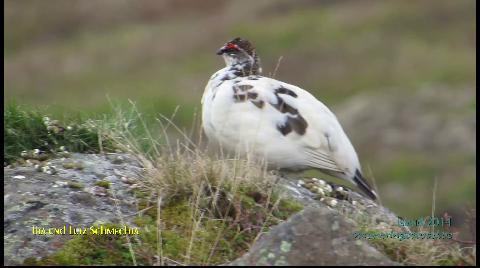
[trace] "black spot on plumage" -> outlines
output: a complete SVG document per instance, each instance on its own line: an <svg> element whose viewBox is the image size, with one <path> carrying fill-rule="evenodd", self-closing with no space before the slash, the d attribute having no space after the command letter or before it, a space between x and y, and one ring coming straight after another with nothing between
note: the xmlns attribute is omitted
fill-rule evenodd
<svg viewBox="0 0 480 268"><path fill-rule="evenodd" d="M246 79L251 80L259 80L259 78L252 76L250 76Z"/></svg>
<svg viewBox="0 0 480 268"><path fill-rule="evenodd" d="M242 70L237 70L233 72L233 75L236 76L245 76L245 72Z"/></svg>
<svg viewBox="0 0 480 268"><path fill-rule="evenodd" d="M234 86L236 87L240 90L242 91L246 91L253 88L253 86L251 85L238 85Z"/></svg>
<svg viewBox="0 0 480 268"><path fill-rule="evenodd" d="M284 87L280 87L276 89L275 88L275 92L276 96L278 94L286 94L296 98L297 97L299 96L294 92L291 90Z"/></svg>
<svg viewBox="0 0 480 268"><path fill-rule="evenodd" d="M256 99L258 97L258 93L254 92L247 92L248 99Z"/></svg>
<svg viewBox="0 0 480 268"><path fill-rule="evenodd" d="M234 93L233 96L235 102L244 102L247 100L254 100L258 97L258 93L257 92L247 91L252 88L254 87L250 85L234 85L232 88ZM258 102L253 104L260 108L264 106L263 101L257 101Z"/></svg>
<svg viewBox="0 0 480 268"><path fill-rule="evenodd" d="M222 82L230 79L230 76L227 74L223 76L219 79L222 81Z"/></svg>
<svg viewBox="0 0 480 268"><path fill-rule="evenodd" d="M288 134L292 131L292 129L290 125L289 123L288 125L288 120L285 124L281 125L277 125L277 129L282 133L282 135L286 136Z"/></svg>
<svg viewBox="0 0 480 268"><path fill-rule="evenodd" d="M261 109L264 107L264 101L260 100L251 100L252 103L257 107Z"/></svg>
<svg viewBox="0 0 480 268"><path fill-rule="evenodd" d="M304 118L299 114L298 110L285 102L278 94L287 94L293 97L298 96L294 92L285 88L281 87L275 91L275 94L277 99L277 103L270 103L273 107L277 109L279 112L288 114L286 120L286 122L282 125L276 127L284 135L289 134L292 130L296 133L300 135L305 135L308 124Z"/></svg>
<svg viewBox="0 0 480 268"><path fill-rule="evenodd" d="M282 113L289 113L293 115L299 114L298 113L297 109L294 108L286 103L285 103L283 99L277 95L277 103L271 105L274 107L279 111Z"/></svg>
<svg viewBox="0 0 480 268"><path fill-rule="evenodd" d="M282 125L278 125L277 128L284 136L288 135L292 130L299 135L304 135L308 126L308 124L304 118L299 114L296 117L288 116L286 122Z"/></svg>
<svg viewBox="0 0 480 268"><path fill-rule="evenodd" d="M247 97L247 95L243 94L234 94L233 97L234 95L235 102L242 102L246 101Z"/></svg>
<svg viewBox="0 0 480 268"><path fill-rule="evenodd" d="M283 102L281 106L280 107L280 111L283 113L289 113L293 115L298 114L298 110L289 105L284 102Z"/></svg>
<svg viewBox="0 0 480 268"><path fill-rule="evenodd" d="M304 118L299 114L295 117L288 117L287 122L296 133L300 135L304 135L308 126L308 124Z"/></svg>

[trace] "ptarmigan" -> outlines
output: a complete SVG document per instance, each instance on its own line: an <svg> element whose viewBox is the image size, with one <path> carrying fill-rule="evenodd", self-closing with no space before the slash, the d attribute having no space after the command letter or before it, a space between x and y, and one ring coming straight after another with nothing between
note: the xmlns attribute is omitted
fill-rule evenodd
<svg viewBox="0 0 480 268"><path fill-rule="evenodd" d="M249 153L266 160L270 168L283 170L298 171L309 169L317 169L327 174L347 180L355 184L374 201L377 196L362 175L359 160L352 145L334 114L321 102L308 92L296 86L262 76L259 59L251 43L245 39L235 38L219 49L217 54L223 56L227 67L218 71L210 78L202 98L202 118L204 130L208 138L220 144L223 148L243 154Z"/></svg>

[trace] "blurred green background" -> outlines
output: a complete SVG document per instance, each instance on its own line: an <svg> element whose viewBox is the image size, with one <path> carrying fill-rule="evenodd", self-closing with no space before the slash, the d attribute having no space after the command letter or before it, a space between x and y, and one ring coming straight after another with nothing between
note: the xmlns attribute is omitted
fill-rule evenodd
<svg viewBox="0 0 480 268"><path fill-rule="evenodd" d="M374 177L384 204L404 217L428 216L431 212L433 188L437 179L436 214L450 213L458 224L463 222L464 208L475 205L476 168L475 65L476 49L475 0L421 0L417 1L369 0L356 1L266 0L229 1L217 0L135 1L113 0L92 1L34 0L9 0L4 2L4 91L5 103L14 100L33 108L41 107L57 117L67 117L82 114L95 115L112 112L108 99L126 103L128 99L135 100L145 116L151 118L158 114L171 115L176 106L181 105L174 121L182 127L191 127L194 113L200 111L200 99L209 76L225 64L214 52L226 41L238 35L254 42L261 59L265 76L272 73L279 59L283 57L275 77L308 90L336 113L358 152L367 177Z"/></svg>

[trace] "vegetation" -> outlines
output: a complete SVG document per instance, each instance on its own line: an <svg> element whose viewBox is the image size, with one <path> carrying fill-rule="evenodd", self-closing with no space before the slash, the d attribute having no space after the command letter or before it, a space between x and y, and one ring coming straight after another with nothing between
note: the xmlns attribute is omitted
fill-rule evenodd
<svg viewBox="0 0 480 268"><path fill-rule="evenodd" d="M31 158L35 158L35 154L45 154L45 155L68 151L75 152L98 152L104 150L114 150L113 145L110 141L106 140L94 129L82 124L73 123L69 125L60 122L43 115L40 111L28 110L24 107L15 103L7 103L4 109L4 162L8 164L18 159L22 156L22 152L27 155L29 151L37 149L38 151L32 153Z"/></svg>
<svg viewBox="0 0 480 268"><path fill-rule="evenodd" d="M475 94L475 32L475 0L376 1L366 4L359 1L266 1L262 4L245 4L241 1L218 2L205 0L200 9L196 1L169 1L161 6L154 1L132 6L120 0L92 6L79 0L73 4L55 1L48 3L56 8L45 8L43 1L5 1L5 21L4 56L5 96L7 100L17 99L27 106L48 105L44 110L57 120L68 114L87 113L86 118L95 118L100 114L109 114L108 97L115 100L131 99L138 103L145 120L153 123L158 114L170 115L176 110L175 123L180 127L190 127L200 107L200 98L209 76L224 64L215 54L215 49L229 38L241 36L252 40L260 54L265 75L271 74L282 56L282 61L275 77L307 89L337 113L339 104L356 95L398 92L410 96L426 87L432 87L436 91L452 91L458 96ZM395 189L390 198L385 196L382 200L397 213L412 217L423 216L431 205L422 198L430 195L433 178L439 176L439 208L450 211L461 209L465 203L473 203L475 195L472 191L476 176L474 154L452 165L449 153L426 148L420 162L408 161L419 152L408 148L401 156L397 150L390 150L387 155L381 154L386 148L378 145L374 138L360 138L368 129L346 129L365 167L370 165L377 185L380 190ZM457 111L473 114L475 97L467 107L432 107L438 115L446 120ZM409 191L412 180L416 183L414 192ZM414 195L406 199L398 197L407 193ZM213 21L212 14L223 14Z"/></svg>
<svg viewBox="0 0 480 268"><path fill-rule="evenodd" d="M117 108L116 117L105 120L89 120L85 127L96 130L104 138L117 148L135 155L146 169L144 179L134 193L137 199L137 214L128 227L139 229L139 235L82 235L71 239L55 253L41 259L31 258L24 260L24 265L217 265L228 263L245 253L260 234L302 209L302 205L283 198L274 182L275 176L264 169L262 165L246 159L210 156L191 142L192 138L180 131L175 141L168 139L166 132L155 139L148 135L151 128L144 121L134 105L129 113ZM420 240L377 239L367 241L395 261L408 265L469 265L475 262L474 247L460 247L458 243L426 239ZM371 219L355 218L360 227L358 231L375 232L402 231L401 228L392 228ZM166 129L172 122L165 118L159 121L161 129ZM73 189L82 189L83 185L73 182L68 185ZM97 185L109 189L109 181L98 181ZM122 224L102 224L108 228L123 228ZM27 113L41 119L37 111ZM144 136L137 136L142 127ZM427 231L418 227L418 232Z"/></svg>
<svg viewBox="0 0 480 268"><path fill-rule="evenodd" d="M40 260L32 258L25 260L24 264L34 265L126 265L137 264L142 265L165 264L215 265L229 262L245 253L262 232L267 231L270 226L277 224L303 208L300 204L284 199L274 183L275 177L257 163L237 158L213 158L195 146L183 132L178 133L183 137L170 144L168 137L152 138L147 125L134 106L131 112L126 113L118 109L117 117L106 120L90 120L88 126L97 130L116 147L137 156L146 169L144 180L140 180L139 188L135 190L138 212L132 223L139 228L139 234L128 238L124 236L79 236L72 239L57 252ZM107 181L99 181L95 184L108 189L111 184ZM144 128L144 137L136 136L140 128ZM80 185L72 184L70 188L80 188ZM160 127L165 130L167 124Z"/></svg>
<svg viewBox="0 0 480 268"><path fill-rule="evenodd" d="M97 186L102 187L108 189L110 188L110 183L109 181L101 180L103 181L98 181L94 184Z"/></svg>
<svg viewBox="0 0 480 268"><path fill-rule="evenodd" d="M139 212L135 222L144 229L141 235L130 241L132 251L121 238L113 246L108 240L95 243L99 256L89 240L79 237L67 245L61 254L44 263L110 264L114 262L131 264L135 255L137 263L190 264L220 263L234 257L237 252L228 252L227 245L241 253L261 231L257 227L244 227L241 219L251 218L250 207L258 214L263 229L299 209L298 205L282 199L271 184L270 177L253 163L204 155L199 137L176 129L198 123L199 100L208 77L224 64L214 54L216 48L230 37L241 36L252 40L260 53L265 74L269 75L283 56L276 78L308 89L330 107L340 104L348 97L366 92L370 94L399 92L408 96L427 87L440 91L455 92L455 96L475 95L475 1L426 0L422 1L375 1L368 5L359 1L266 1L261 5L246 5L241 1L222 2L206 1L200 10L192 1L177 3L167 1L160 9L154 1L132 6L120 1L93 6L80 1L74 3L54 2L55 9L44 8L44 1L5 1L4 74L5 78L4 139L4 164L22 161L23 151L30 158L42 161L54 154L59 156L69 152L99 152L119 149L135 154L148 169L147 181L137 192ZM351 135L368 177L375 177L377 186L383 191L382 201L399 215L410 217L424 216L431 207L426 196L430 196L434 177L439 176L438 211L456 211L473 202L476 194L475 154L430 148L393 150L379 147L375 140L355 140L359 135ZM409 264L447 264L433 259L451 259L456 265L463 262L451 247L418 241L391 241L377 245L394 259ZM425 105L447 121L457 112L473 114L477 102L472 98L467 107ZM114 100L132 99L139 104L140 110L119 109L112 114L107 96ZM161 226L163 240L157 239L156 226ZM49 105L41 110L33 109L38 105ZM67 164L68 168L82 168L74 164ZM174 113L173 119L160 116ZM71 184L72 189L80 189L81 185ZM173 224L165 215L179 221ZM220 11L225 14L210 19ZM13 103L14 99L21 100L21 105ZM361 134L366 131L359 128L355 132ZM453 252L443 255L447 248ZM455 149L455 144L444 147Z"/></svg>
<svg viewBox="0 0 480 268"><path fill-rule="evenodd" d="M426 265L430 265L439 266L437 265L454 266L475 265L476 259L475 245L470 245L466 246L450 239L407 239L403 240L395 238L388 238L386 239L376 239L368 240L368 242L380 251L386 254L392 260L407 265L421 266ZM386 233L395 232L399 233L408 232L425 233L452 232L445 228L432 229L422 226L410 228L409 231L403 228L388 227L370 223L362 222L360 230L366 233Z"/></svg>

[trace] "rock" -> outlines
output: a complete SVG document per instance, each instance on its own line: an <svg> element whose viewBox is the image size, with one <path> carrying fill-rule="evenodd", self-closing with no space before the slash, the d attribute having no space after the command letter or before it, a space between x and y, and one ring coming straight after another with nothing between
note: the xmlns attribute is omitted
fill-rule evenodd
<svg viewBox="0 0 480 268"><path fill-rule="evenodd" d="M79 154L73 153L70 159L51 159L48 164L49 169L39 173L34 166L21 166L14 168L4 168L4 265L19 265L28 257L42 257L53 253L69 239L73 237L68 235L32 235L32 227L54 228L60 228L64 226L83 227L88 227L99 221L114 223L120 223L115 203L107 193L107 189L95 185L99 177L106 178L112 181L109 191L113 191L118 201L122 215L131 215L135 210L136 199L129 189L113 171L120 172L130 178L137 178L143 169L138 164L130 155L122 155L123 165L113 164L105 156L92 154ZM81 163L83 168L79 169L68 165L64 166L65 160L69 163ZM132 224L133 218L124 217L125 224ZM45 172L51 170L55 166L55 172Z"/></svg>
<svg viewBox="0 0 480 268"><path fill-rule="evenodd" d="M129 184L131 185L135 183L135 181L133 179L125 177L126 176L123 176L120 178L123 183Z"/></svg>
<svg viewBox="0 0 480 268"><path fill-rule="evenodd" d="M318 198L318 192L308 189L303 185L299 186L299 179L281 178L278 183L284 188L284 194L289 198L301 203L307 207L329 207L337 211L342 212L345 218L348 218L355 222L359 223L363 221L368 221L367 223L375 222L379 219L391 226L397 226L398 216L388 209L360 194L343 186L336 185L332 183L326 184L333 189L329 196ZM323 181L324 180L317 180L316 183Z"/></svg>
<svg viewBox="0 0 480 268"><path fill-rule="evenodd" d="M67 226L87 228L97 222L120 223L120 218L116 211L120 210L124 223L134 226L131 215L135 215L138 201L134 189L140 187L137 179L142 177L143 169L134 157L126 154L114 154L102 155L73 153L69 159L62 158L50 159L43 167L57 167L54 173L38 172L34 166L21 166L13 168L4 167L4 265L19 265L28 257L38 258L52 254L73 236L33 235L32 231L34 227L47 228L60 228ZM394 264L388 258L377 251L365 241L353 239L353 232L359 229L358 224L367 221L372 221L378 226L382 225L389 226L395 225L397 217L387 209L373 202L367 198L343 186L339 186L320 179L286 178L279 177L278 182L286 198L302 203L306 208L286 221L274 227L257 242L247 254L230 264L247 265L385 265ZM81 163L82 168L77 168L70 163Z"/></svg>
<svg viewBox="0 0 480 268"><path fill-rule="evenodd" d="M296 266L307 265L399 265L394 262L371 246L364 240L354 239L353 234L359 230L359 225L363 223L383 223L389 228L395 226L398 218L394 213L358 193L341 186L326 182L320 179L302 179L282 178L277 182L283 187L286 198L295 200L303 204L306 208L286 221L274 227L258 241L253 245L248 253L231 263L229 265L292 265Z"/></svg>
<svg viewBox="0 0 480 268"><path fill-rule="evenodd" d="M246 266L255 265L291 265L295 266L320 265L397 265L364 241L354 239L352 234L356 230L356 226L339 213L333 210L323 207L308 207L281 224L272 228L270 232L262 237L252 247L248 253L231 263L230 265Z"/></svg>

